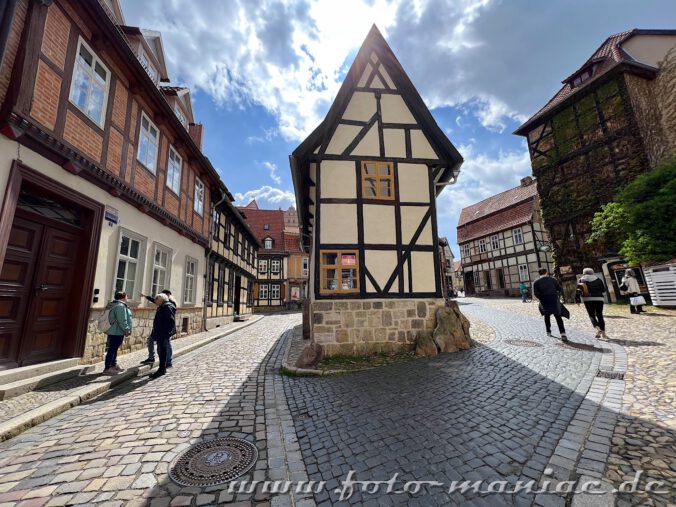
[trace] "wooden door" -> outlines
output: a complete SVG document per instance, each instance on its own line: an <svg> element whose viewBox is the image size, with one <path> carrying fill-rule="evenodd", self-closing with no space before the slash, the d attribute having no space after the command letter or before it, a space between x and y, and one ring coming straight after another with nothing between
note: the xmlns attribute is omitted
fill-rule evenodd
<svg viewBox="0 0 676 507"><path fill-rule="evenodd" d="M75 292L79 293L73 282L77 278L76 269L80 247L82 231L63 225L52 224L30 219L30 214L18 211L12 226L5 260L0 277L0 361L21 366L62 358L65 344L71 344L74 324L73 316L77 315L79 298L73 296Z"/></svg>

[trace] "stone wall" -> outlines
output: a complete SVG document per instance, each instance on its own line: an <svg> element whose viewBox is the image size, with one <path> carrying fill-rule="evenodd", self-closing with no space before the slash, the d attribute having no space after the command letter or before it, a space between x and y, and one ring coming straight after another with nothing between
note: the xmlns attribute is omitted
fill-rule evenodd
<svg viewBox="0 0 676 507"><path fill-rule="evenodd" d="M352 301L316 301L311 303L310 313L313 337L316 342L322 345L327 356L344 355L366 355L374 353L395 351L412 348L418 334L422 332L432 332L435 325L435 309L444 305L444 299L389 299Z"/></svg>
<svg viewBox="0 0 676 507"><path fill-rule="evenodd" d="M117 354L123 354L138 350L146 347L146 340L152 330L155 308L133 308L133 327L132 334L125 338ZM107 336L98 330L97 323L99 316L103 313L103 309L91 309L84 352L81 363L95 363L105 358ZM202 326L203 312L201 308L178 308L176 317L178 336L185 336L201 332ZM183 318L187 318L187 333L183 329Z"/></svg>

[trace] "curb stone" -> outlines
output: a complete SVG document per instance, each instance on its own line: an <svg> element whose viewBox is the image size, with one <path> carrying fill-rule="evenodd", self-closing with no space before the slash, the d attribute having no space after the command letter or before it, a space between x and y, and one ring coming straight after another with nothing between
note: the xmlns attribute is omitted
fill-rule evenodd
<svg viewBox="0 0 676 507"><path fill-rule="evenodd" d="M0 442L6 441L35 426L64 412L125 382L143 375L152 369L152 365L144 365L126 369L125 371L104 382L98 382L94 385L84 386L56 400L47 403L25 413L8 420L0 424ZM222 333L211 336L174 351L173 358L180 357L221 338L225 337L262 320L265 316L259 315L251 318L235 329L226 330Z"/></svg>

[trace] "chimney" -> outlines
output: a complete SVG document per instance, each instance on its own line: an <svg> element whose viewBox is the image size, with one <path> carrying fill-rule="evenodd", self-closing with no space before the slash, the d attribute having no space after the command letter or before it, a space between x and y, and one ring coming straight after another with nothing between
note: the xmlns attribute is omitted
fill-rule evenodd
<svg viewBox="0 0 676 507"><path fill-rule="evenodd" d="M533 178L530 176L526 176L520 180L520 184L522 187L526 187L533 183Z"/></svg>
<svg viewBox="0 0 676 507"><path fill-rule="evenodd" d="M188 130L189 134L193 140L200 150L202 150L204 129L203 128L203 124L199 123L191 123Z"/></svg>

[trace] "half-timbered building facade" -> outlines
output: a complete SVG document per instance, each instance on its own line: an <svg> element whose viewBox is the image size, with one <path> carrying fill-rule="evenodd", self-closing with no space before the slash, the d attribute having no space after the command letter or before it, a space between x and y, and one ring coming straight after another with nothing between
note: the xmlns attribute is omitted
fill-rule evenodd
<svg viewBox="0 0 676 507"><path fill-rule="evenodd" d="M0 263L0 368L74 357L92 361L102 358L106 339L93 323L116 290L126 290L136 318L134 334L124 341L123 349L143 347L151 325L155 306L144 301L140 293L150 294L170 289L178 303L177 327L180 334L203 330L205 251L209 246L213 194L218 198L227 191L201 149L201 128L194 129L189 97L182 89L160 89L160 83L168 81L159 33L126 26L117 0L83 2L64 0L51 2L16 0L0 70Z"/></svg>
<svg viewBox="0 0 676 507"><path fill-rule="evenodd" d="M290 157L303 245L310 253L310 317L314 340L323 345L328 355L398 349L412 344L418 334L434 327L434 309L443 303L435 199L445 185L456 180L463 159L438 126L386 41L374 25L359 51L325 119Z"/></svg>
<svg viewBox="0 0 676 507"><path fill-rule="evenodd" d="M460 250L462 268L466 295L492 296L515 296L519 294L519 286L523 282L530 286L538 277L538 269L544 267L551 271L553 265L551 247L548 234L542 221L535 181L530 177L526 177L521 180L520 186L500 193L465 208L461 212L457 228L457 238Z"/></svg>

